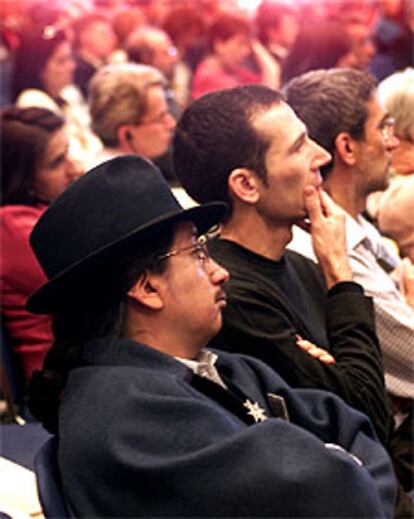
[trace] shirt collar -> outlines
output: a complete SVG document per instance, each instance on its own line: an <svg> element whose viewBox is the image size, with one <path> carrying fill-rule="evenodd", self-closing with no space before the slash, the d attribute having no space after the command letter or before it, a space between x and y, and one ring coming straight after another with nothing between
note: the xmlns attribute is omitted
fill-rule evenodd
<svg viewBox="0 0 414 519"><path fill-rule="evenodd" d="M347 242L348 254L351 254L360 245L373 254L376 260L388 273L397 267L399 263L399 259L388 250L388 248L384 243L384 239L375 227L362 216L358 215L356 219L352 218L350 215L346 214L346 224Z"/></svg>
<svg viewBox="0 0 414 519"><path fill-rule="evenodd" d="M195 359L186 359L179 357L175 357L175 359L184 364L196 374L200 376L204 377L220 385L224 388L227 388L220 376L215 365L218 358L218 355L209 350L203 349L198 353Z"/></svg>
<svg viewBox="0 0 414 519"><path fill-rule="evenodd" d="M359 215L355 219L348 214L345 215L346 221L347 247L349 252L356 248L356 247L366 239L369 238L367 230L365 223L367 223L363 217Z"/></svg>

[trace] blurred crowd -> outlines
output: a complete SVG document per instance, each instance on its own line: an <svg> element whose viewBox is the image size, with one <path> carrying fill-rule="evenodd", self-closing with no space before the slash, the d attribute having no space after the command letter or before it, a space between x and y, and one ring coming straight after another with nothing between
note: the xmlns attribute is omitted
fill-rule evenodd
<svg viewBox="0 0 414 519"><path fill-rule="evenodd" d="M85 104L88 99L88 85L93 74L104 65L110 63L137 62L153 66L162 72L178 106L182 108L192 99L212 90L249 82L259 82L275 87L306 71L320 68L347 67L369 70L380 80L396 71L412 65L413 8L411 0L300 0L291 3L285 0L265 0L261 2L238 2L234 0L62 0L52 3L41 0L2 0L0 4L2 12L1 29L2 105L17 102L28 106L24 95L28 89L40 90L51 98L48 108L56 108L51 101ZM72 97L66 91L70 85Z"/></svg>
<svg viewBox="0 0 414 519"><path fill-rule="evenodd" d="M261 83L277 89L291 79L307 71L321 68L346 67L369 70L380 80L397 71L413 65L412 45L414 12L411 0L329 0L288 2L284 0L265 0L261 3L224 0L87 0L63 0L51 3L43 0L1 0L1 39L0 62L2 83L0 106L14 104L20 108L34 106L45 108L65 117L71 144L70 154L82 167L87 168L99 161L102 147L108 145L107 135L102 136L101 112L106 110L100 102L102 98L91 85L104 81L105 74L91 83L93 75L108 64L137 63L152 66L162 74L163 87L167 93L168 108L175 120L189 101L210 91L250 83ZM165 157L161 165L167 177L173 175ZM117 84L125 84L123 77Z"/></svg>

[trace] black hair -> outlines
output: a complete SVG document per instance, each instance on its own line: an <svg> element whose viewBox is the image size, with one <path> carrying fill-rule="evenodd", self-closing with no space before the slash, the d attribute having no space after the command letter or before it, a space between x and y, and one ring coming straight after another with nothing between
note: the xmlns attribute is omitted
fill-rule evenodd
<svg viewBox="0 0 414 519"><path fill-rule="evenodd" d="M1 205L11 204L34 205L39 201L34 188L36 172L44 156L49 141L53 133L64 127L64 120L58 115L43 108L26 108L8 107L1 112L0 128L1 140L1 159L2 181L1 187L2 197Z"/></svg>
<svg viewBox="0 0 414 519"><path fill-rule="evenodd" d="M29 383L29 407L34 417L43 423L44 427L51 433L58 433L58 414L61 397L70 371L83 365L90 341L99 340L113 343L123 335L126 295L136 280L146 271L161 273L167 269L168 261L157 262L157 257L168 252L174 237L173 226L162 227L143 243L143 238L133 241L125 242L101 257L94 266L77 275L76 282L67 284L59 305L53 315L53 324L54 342L46 357L43 369L34 372Z"/></svg>
<svg viewBox="0 0 414 519"><path fill-rule="evenodd" d="M188 106L178 123L173 143L173 160L175 170L180 182L189 194L200 204L217 200L224 201L231 207L227 183L228 177L232 170L241 167L252 169L266 183L265 156L270 143L252 127L252 119L262 111L268 110L272 106L280 103L283 99L280 93L270 88L259 85L248 85L210 93L198 99Z"/></svg>
<svg viewBox="0 0 414 519"><path fill-rule="evenodd" d="M58 46L64 42L68 41L64 32L51 25L43 27L37 27L22 36L21 40L15 54L14 61L14 71L12 84L13 94L14 101L22 91L32 88L34 89L45 90L41 75L48 61Z"/></svg>

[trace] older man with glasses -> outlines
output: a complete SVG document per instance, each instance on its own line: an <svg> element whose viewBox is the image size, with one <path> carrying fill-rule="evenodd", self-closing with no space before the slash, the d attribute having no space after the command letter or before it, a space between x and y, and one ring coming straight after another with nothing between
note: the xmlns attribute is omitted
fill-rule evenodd
<svg viewBox="0 0 414 519"><path fill-rule="evenodd" d="M127 63L108 65L100 69L93 77L89 86L89 106L93 129L102 141L104 145L104 149L100 156L94 161L94 165L117 156L131 153L138 154L148 159L154 160L166 152L170 144L175 124L175 120L170 111L167 101L165 89L165 79L160 71L148 65Z"/></svg>

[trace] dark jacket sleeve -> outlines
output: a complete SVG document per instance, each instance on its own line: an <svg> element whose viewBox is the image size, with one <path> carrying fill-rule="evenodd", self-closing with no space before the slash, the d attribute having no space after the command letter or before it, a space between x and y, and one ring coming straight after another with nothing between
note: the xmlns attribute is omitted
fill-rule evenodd
<svg viewBox="0 0 414 519"><path fill-rule="evenodd" d="M296 334L300 333L283 300L268 299L264 286L262 291L257 290L252 294L251 287L232 286L228 291L228 305L224 312L224 325L221 332L213 342L215 348L251 355L262 360L274 369L293 387L323 389L337 394L349 404L363 412L370 418L381 441L387 444L391 423L391 414L385 389L381 352L376 334L371 300L363 295L361 290L350 290L344 289L328 293L326 301L326 323L331 352L337 360L335 364L327 365L300 349L296 344Z"/></svg>

